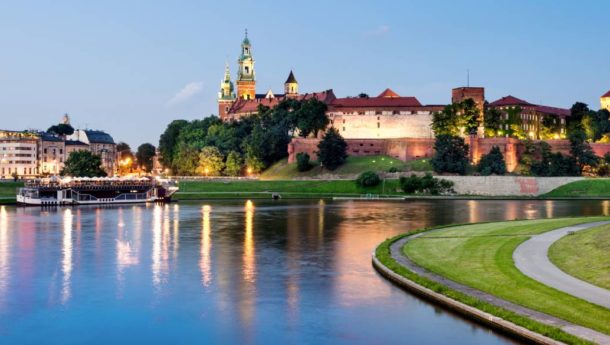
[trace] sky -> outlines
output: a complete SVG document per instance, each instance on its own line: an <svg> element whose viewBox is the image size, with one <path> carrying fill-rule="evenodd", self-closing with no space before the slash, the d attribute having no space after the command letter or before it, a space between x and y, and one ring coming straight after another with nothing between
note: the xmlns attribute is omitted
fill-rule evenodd
<svg viewBox="0 0 610 345"><path fill-rule="evenodd" d="M416 96L423 104L441 104L450 102L452 88L466 85L469 70L470 86L485 86L486 98L491 101L510 94L534 103L568 108L576 101L588 103L594 110L599 108L599 97L610 89L610 1L467 1L316 1L126 1L16 1L0 0L0 129L46 129L68 113L75 127L106 130L118 141L125 141L134 148L145 142L157 145L159 136L173 119L199 119L217 113L216 97L227 61L234 78L242 39L247 27L255 61L258 94L271 89L280 94L289 70L293 69L302 93L333 89L338 97L353 96L363 92L375 96L388 87L404 96Z"/></svg>

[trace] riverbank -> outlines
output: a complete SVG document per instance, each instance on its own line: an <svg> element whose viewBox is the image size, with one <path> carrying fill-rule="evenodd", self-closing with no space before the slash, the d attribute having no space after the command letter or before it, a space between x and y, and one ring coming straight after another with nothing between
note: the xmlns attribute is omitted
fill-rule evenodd
<svg viewBox="0 0 610 345"><path fill-rule="evenodd" d="M472 307L553 339L572 344L590 343L580 338L599 341L600 337L606 342L610 341L610 310L590 303L550 288L527 277L514 266L512 254L516 247L531 235L570 225L609 219L602 217L589 218L575 218L479 224L438 228L428 232L421 231L419 235L407 234L385 241L376 249L375 256L379 262L395 273L423 287L450 298L457 303Z"/></svg>

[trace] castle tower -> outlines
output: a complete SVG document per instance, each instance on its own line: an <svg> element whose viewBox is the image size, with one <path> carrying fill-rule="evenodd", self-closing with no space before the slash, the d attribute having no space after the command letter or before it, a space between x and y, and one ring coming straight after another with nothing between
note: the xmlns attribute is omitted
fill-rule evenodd
<svg viewBox="0 0 610 345"><path fill-rule="evenodd" d="M229 67L226 63L225 70L225 74L223 79L220 85L220 90L218 94L218 108L219 106L218 114L222 121L224 120L231 106L236 99L234 90L234 86L231 80Z"/></svg>
<svg viewBox="0 0 610 345"><path fill-rule="evenodd" d="M609 111L610 111L610 91L609 91L600 97L601 109L605 109Z"/></svg>
<svg viewBox="0 0 610 345"><path fill-rule="evenodd" d="M254 64L254 60L252 56L251 45L247 35L247 30L246 30L244 39L241 46L241 54L238 60L239 68L237 80L237 97L241 99L255 99L256 88Z"/></svg>
<svg viewBox="0 0 610 345"><path fill-rule="evenodd" d="M485 102L484 87L467 87L460 87L452 89L452 103L458 103L463 101L469 98L474 101L479 111L479 124L477 134L480 138L484 136L484 125L483 127Z"/></svg>
<svg viewBox="0 0 610 345"><path fill-rule="evenodd" d="M299 92L298 87L299 89L298 83L295 77L294 76L292 69L287 79L284 84L284 92L287 97L294 97L298 96Z"/></svg>

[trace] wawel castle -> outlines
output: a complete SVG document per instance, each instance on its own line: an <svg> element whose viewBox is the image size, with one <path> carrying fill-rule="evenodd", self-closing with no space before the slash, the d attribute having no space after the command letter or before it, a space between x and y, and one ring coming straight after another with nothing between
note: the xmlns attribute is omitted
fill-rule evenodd
<svg viewBox="0 0 610 345"><path fill-rule="evenodd" d="M306 99L315 98L327 104L328 108L327 114L333 126L347 139L385 139L408 138L433 138L430 126L433 113L442 110L445 104L422 104L416 97L400 95L390 89L384 90L374 97L354 97L338 98L331 89L306 93L300 92L300 86L294 73L290 71L284 85L283 93L274 93L271 89L264 93L257 93L255 63L251 42L247 34L241 45L241 53L238 59L238 67L237 78L234 84L231 78L229 66L225 66L225 71L218 96L218 113L220 118L225 121L235 120L256 113L260 105L272 107L287 98ZM551 117L561 125L561 132L556 134L558 138L563 137L566 119L570 114L569 109L536 104L509 95L490 102L485 99L484 87L460 87L452 90L452 102L458 102L471 97L482 111L486 107L492 107L501 110L518 106L522 109L521 117L523 130L532 139L540 139L541 123L544 117ZM602 108L610 109L610 91L601 97ZM483 129L478 132L483 137Z"/></svg>

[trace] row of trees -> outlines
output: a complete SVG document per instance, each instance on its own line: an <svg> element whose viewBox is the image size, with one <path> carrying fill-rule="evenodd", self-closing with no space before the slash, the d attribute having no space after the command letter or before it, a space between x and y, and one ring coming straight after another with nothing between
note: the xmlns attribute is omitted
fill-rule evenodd
<svg viewBox="0 0 610 345"><path fill-rule="evenodd" d="M329 122L326 112L326 104L315 99L304 100L286 99L273 108L259 106L257 114L245 117L239 121L223 122L216 116L211 116L201 120L188 121L184 120L176 120L170 123L160 138L159 145L162 164L171 169L174 175L215 175L220 173L233 176L248 173L258 173L280 159L287 157L287 147L293 135L298 135L302 137L317 136L319 131L325 130Z"/></svg>
<svg viewBox="0 0 610 345"><path fill-rule="evenodd" d="M153 164L156 153L156 149L154 145L147 143L141 144L134 153L129 145L124 142L119 142L116 148L118 155L118 159L119 175L121 175L132 172L136 169L145 173L150 173L153 168Z"/></svg>

